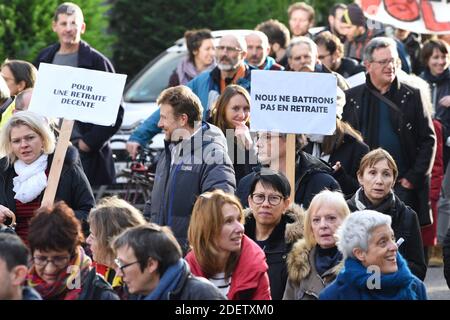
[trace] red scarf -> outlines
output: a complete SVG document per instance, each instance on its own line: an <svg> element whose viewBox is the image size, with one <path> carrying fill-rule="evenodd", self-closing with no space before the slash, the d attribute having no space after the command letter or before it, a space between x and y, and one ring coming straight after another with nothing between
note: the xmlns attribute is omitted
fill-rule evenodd
<svg viewBox="0 0 450 320"><path fill-rule="evenodd" d="M91 260L85 253L82 247L80 245L76 250L76 254L68 264L67 267L62 269L57 277L56 281L52 284L49 284L38 275L33 264L27 276L28 285L34 288L41 295L44 300L77 300L80 294L86 278L90 270L91 264ZM80 277L80 287L71 289L71 287L77 283L76 277ZM66 269L70 266L72 266L71 270Z"/></svg>

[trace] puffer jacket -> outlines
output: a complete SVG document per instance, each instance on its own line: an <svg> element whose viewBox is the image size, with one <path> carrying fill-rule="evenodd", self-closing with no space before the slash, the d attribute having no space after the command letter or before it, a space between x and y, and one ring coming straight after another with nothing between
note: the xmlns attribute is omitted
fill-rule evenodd
<svg viewBox="0 0 450 320"><path fill-rule="evenodd" d="M286 260L294 242L303 237L303 228L304 212L297 204L291 204L282 216L280 221L267 239L263 248L268 266L268 273L270 284L272 300L281 300L284 292L287 279L287 269ZM246 218L245 221L245 234L256 242L256 220L251 209L244 210Z"/></svg>
<svg viewBox="0 0 450 320"><path fill-rule="evenodd" d="M187 231L193 206L197 197L204 192L220 189L229 193L234 193L236 184L233 166L227 153L226 140L221 130L211 124L203 122L202 127L189 139L181 142L175 146L177 155L172 160L172 151L168 142L165 142L165 150L161 155L157 165L151 198L147 203L144 210L144 215L156 224L170 226L175 236L186 252L188 248L187 243Z"/></svg>

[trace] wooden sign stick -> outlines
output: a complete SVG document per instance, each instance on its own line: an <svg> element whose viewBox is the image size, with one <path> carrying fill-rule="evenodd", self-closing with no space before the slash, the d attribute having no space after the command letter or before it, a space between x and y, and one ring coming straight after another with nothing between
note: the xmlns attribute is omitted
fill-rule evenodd
<svg viewBox="0 0 450 320"><path fill-rule="evenodd" d="M72 131L74 123L74 120L66 120L64 119L61 127L60 132L56 146L53 159L48 178L48 183L41 203L41 207L51 207L54 203L56 193L59 182L60 176L66 153L69 144Z"/></svg>
<svg viewBox="0 0 450 320"><path fill-rule="evenodd" d="M295 166L296 146L296 135L294 134L287 134L286 149L286 175L290 184L291 188L291 193L290 197L292 203L295 202L295 170L296 164Z"/></svg>

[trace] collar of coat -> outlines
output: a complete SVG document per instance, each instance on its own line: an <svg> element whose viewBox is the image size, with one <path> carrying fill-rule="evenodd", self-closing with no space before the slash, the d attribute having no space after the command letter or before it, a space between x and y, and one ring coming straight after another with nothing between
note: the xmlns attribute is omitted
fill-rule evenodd
<svg viewBox="0 0 450 320"><path fill-rule="evenodd" d="M314 251L314 246L312 247L307 243L305 239L300 239L296 241L288 255L287 262L288 278L295 283L298 284L310 274L313 269L315 270L315 267L310 264L315 262L311 260L311 256ZM323 277L330 275L338 276L337 275L343 266L343 260L334 267L324 273L322 276Z"/></svg>

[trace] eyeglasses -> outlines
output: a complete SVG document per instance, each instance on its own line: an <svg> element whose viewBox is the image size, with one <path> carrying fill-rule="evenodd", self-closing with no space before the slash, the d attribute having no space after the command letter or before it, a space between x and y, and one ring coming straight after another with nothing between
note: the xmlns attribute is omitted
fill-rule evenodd
<svg viewBox="0 0 450 320"><path fill-rule="evenodd" d="M70 256L57 256L50 258L49 258L45 256L34 256L33 259L35 265L39 266L44 267L49 263L51 262L52 264L58 268L64 268L70 260Z"/></svg>
<svg viewBox="0 0 450 320"><path fill-rule="evenodd" d="M376 60L371 61L372 63L376 63L380 64L381 67L386 67L387 65L392 63L392 64L396 65L397 61L397 59L393 58L389 59L385 59L378 61L374 61Z"/></svg>
<svg viewBox="0 0 450 320"><path fill-rule="evenodd" d="M320 60L322 60L329 56L331 56L331 54L328 54L324 55L319 55L318 58Z"/></svg>
<svg viewBox="0 0 450 320"><path fill-rule="evenodd" d="M139 263L141 262L139 261L132 262L124 265L123 265L121 261L117 258L113 260L115 261L114 262L118 267L121 271L123 273L124 273L124 269L134 264Z"/></svg>
<svg viewBox="0 0 450 320"><path fill-rule="evenodd" d="M228 46L218 46L217 45L216 50L221 51L225 51L225 50L233 53L243 51L240 48Z"/></svg>
<svg viewBox="0 0 450 320"><path fill-rule="evenodd" d="M255 204L259 205L263 204L267 198L270 205L275 206L276 206L280 204L282 199L284 199L282 196L278 195L270 195L266 196L265 194L259 193L255 193L251 195L251 198L252 200Z"/></svg>

